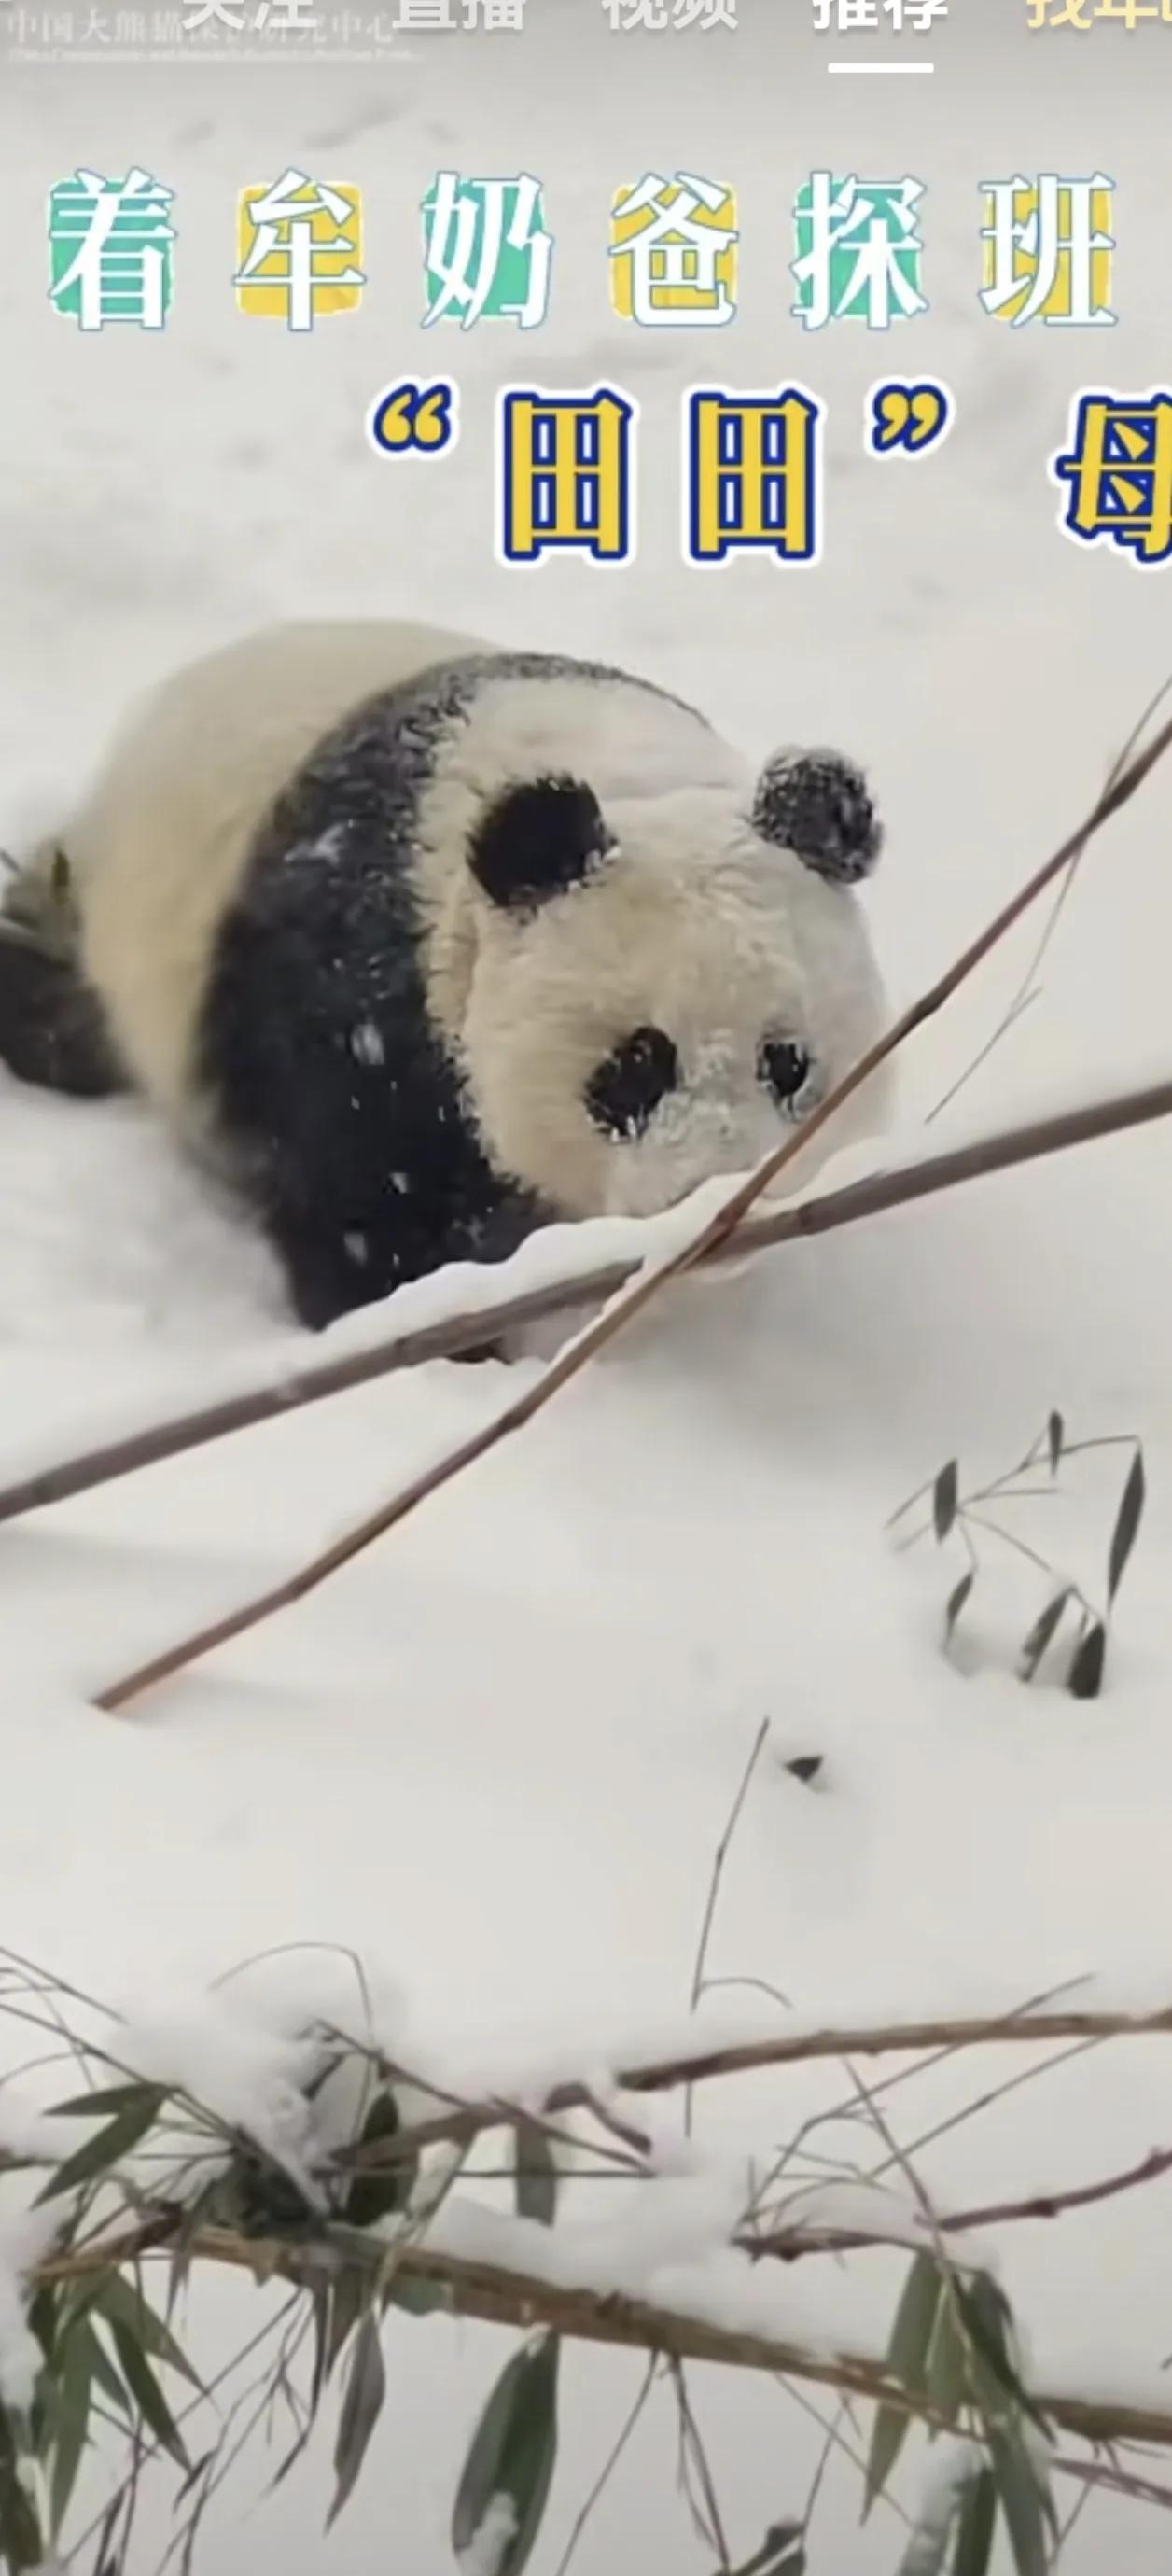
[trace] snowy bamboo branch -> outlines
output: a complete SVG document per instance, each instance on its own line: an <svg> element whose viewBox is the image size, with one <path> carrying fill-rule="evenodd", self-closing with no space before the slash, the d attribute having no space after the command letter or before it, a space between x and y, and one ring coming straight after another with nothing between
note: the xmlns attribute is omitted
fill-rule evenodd
<svg viewBox="0 0 1172 2576"><path fill-rule="evenodd" d="M530 2332L539 2328L580 2341L786 2376L902 2410L942 2428L948 2422L925 2397L894 2378L882 2360L860 2351L810 2349L799 2342L731 2328L621 2292L562 2286L543 2277L410 2241L396 2246L347 2235L344 2261L377 2281L393 2251L394 2277L435 2289L452 2315ZM337 2281L340 2251L329 2243L239 2236L227 2230L208 2227L186 2240L184 2257L249 2272L261 2282L277 2279L305 2288ZM1095 2444L1139 2443L1172 2448L1172 2410L1085 2396L1037 2391L1032 2402L1057 2428ZM80 2281L143 2255L166 2259L166 2250L148 2224L105 2247L100 2243L47 2260L31 2276L39 2283Z"/></svg>
<svg viewBox="0 0 1172 2576"><path fill-rule="evenodd" d="M157 1423L148 1429L108 1442L0 1488L0 1525L239 1432L373 1382L387 1375L462 1353L566 1309L601 1302L618 1293L641 1267L634 1258L581 1269L551 1284L451 1314L421 1328L399 1332L371 1346ZM1000 1172L1172 1115L1171 1080L1012 1127L939 1154L867 1175L862 1180L749 1220L703 1258L703 1268L820 1235Z"/></svg>
<svg viewBox="0 0 1172 2576"><path fill-rule="evenodd" d="M1171 2003L1144 2015L1066 2007L968 2017L926 2017L905 2023L807 2028L632 2064L613 2076L614 2089L619 2093L656 2094L790 2065L833 2059L868 2058L1017 2043L1042 2046L1061 2042L1172 2034ZM351 2150L345 2161L356 2168L373 2169L404 2160L439 2142L464 2145L488 2130L535 2118L550 2120L593 2107L591 2084L570 2078L549 2088L543 2097L512 2105L503 2096L457 2105L402 2130L395 2138ZM426 2085L428 2079L412 2074L408 2079Z"/></svg>
<svg viewBox="0 0 1172 2576"><path fill-rule="evenodd" d="M748 1249L810 1236L908 1203L944 1188L1172 1114L1172 1081L1056 1116L894 1172L876 1174L840 1192L799 1204L721 1239L704 1258L742 1257ZM416 1506L530 1420L572 1371L558 1360L515 1403L399 1489L386 1502L287 1579L182 1640L95 1694L94 1705L110 1713L314 1590L408 1515ZM102 1474L87 1474L84 1460L70 1483L65 1469L54 1479L33 1480L32 1501L41 1503L103 1480ZM606 1273L585 1274L558 1292L558 1304L597 1294ZM492 1311L461 1322L458 1345L449 1327L448 1351L482 1338ZM560 1355L563 1361L601 1346L598 1326L592 1326ZM522 1306L535 1313L535 1298L496 1309L498 1322L515 1321ZM0 1520L22 1505L0 1494ZM125 1455L115 1474L144 1461ZM312 1401L328 1390L317 1386L299 1400ZM191 1438L181 1438L174 1447L196 1445ZM440 1355L434 1340L432 1349L415 1357ZM154 1446L155 1458L175 1451ZM611 1316L628 1311L621 1305L607 1310ZM51 1480L56 1482L55 1497L44 1489ZM385 1356L383 1366L404 1364Z"/></svg>
<svg viewBox="0 0 1172 2576"><path fill-rule="evenodd" d="M312 2006L277 2014L287 2040L298 2031L300 2119L286 2100L277 2124L263 2083L252 2116L231 2077L224 2107L203 2031L196 2058L213 2083L208 2101L178 2073L183 2042L163 2041L171 2078L134 2071L157 2052L159 2031L136 2034L96 2000L13 1952L1 1952L0 2014L42 2019L75 2053L69 2098L16 2111L10 2162L48 2226L14 2255L9 2284L42 2356L35 2409L28 2420L0 2402L0 2444L38 2470L40 2486L0 2479L0 2555L14 2569L47 2563L35 2500L47 2497L54 2545L85 2446L97 2423L124 2433L129 2465L98 2520L135 2491L145 2460L167 2453L179 2469L189 2545L217 2483L223 2435L193 2463L181 2428L273 2331L281 2338L259 2375L255 2421L290 2385L297 2353L312 2352L308 2395L289 2402L296 2435L279 2476L304 2452L337 2365L343 2374L331 2519L353 2488L389 2386L383 2320L437 2314L514 2329L520 2340L488 2400L460 2482L452 2527L491 2502L501 2410L543 2457L539 2514L554 2470L556 2351L571 2341L634 2351L666 2369L683 2413L691 2411L682 2373L694 2363L761 2373L874 2406L867 2492L889 2477L911 2423L967 2444L1004 2499L1023 2475L1086 2479L1098 2466L1055 2450L1058 2434L1100 2449L1172 2447L1172 2409L1158 2380L1049 2389L1025 2382L1013 2313L973 2233L1051 2218L1154 2184L1172 2170L1172 2149L1088 2182L938 2213L906 2150L894 2154L908 2188L893 2199L868 2175L786 2184L774 2144L751 2161L732 2201L697 2210L696 2235L669 2254L669 2296L630 2254L641 2194L670 2177L622 2098L802 2060L884 2054L1172 2031L1172 2006L1144 2015L1075 2009L1047 1995L978 2019L803 2028L641 2062L617 2078L591 2052L591 2080L522 2081L526 2105L455 2098L437 2077L393 2064L372 2025L360 2041ZM771 2263L885 2246L910 2259L885 2350L794 2319ZM174 2337L178 2294L196 2265L286 2287L268 2322L204 2388ZM591 2130L633 2145L624 2209L617 2236L561 2218L562 2196L592 2179ZM1110 2458L1109 2476L1143 2503L1165 2500L1141 2458ZM519 2132L493 2169L468 2163L468 2143L483 2128ZM933 2320L925 2366L911 2360L906 2317ZM479 2193L491 2178L510 2186L511 2211L486 2210ZM162 2372L184 2378L196 2394L175 2417ZM854 2080L882 2137L893 2144L874 2086ZM127 2576L129 2524L101 2563ZM419 2097L440 2105L436 2119L402 2125ZM752 2176L769 2168L778 2204L769 2212ZM100 2037L72 2028L78 2006L102 2019ZM577 2110L588 2117L569 2134L553 2115ZM728 1850L740 1795L717 1850Z"/></svg>

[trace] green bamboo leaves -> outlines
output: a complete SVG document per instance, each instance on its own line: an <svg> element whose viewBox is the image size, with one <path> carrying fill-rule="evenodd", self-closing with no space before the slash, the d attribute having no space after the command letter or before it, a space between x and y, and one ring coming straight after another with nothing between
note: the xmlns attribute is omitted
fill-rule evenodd
<svg viewBox="0 0 1172 2576"><path fill-rule="evenodd" d="M980 1569L978 1537L991 1532L1046 1571L1050 1571L1040 1553L988 1518L988 1507L1004 1500L1018 1501L1041 1495L1054 1485L1063 1462L1091 1451L1123 1447L1132 1454L1109 1543L1105 1610L1098 1610L1075 1583L1054 1577L1051 1593L1029 1630L1020 1652L1019 1678L1032 1683L1072 1611L1078 1618L1068 1657L1065 1686L1075 1699L1097 1698L1104 1684L1110 1616L1140 1529L1146 1501L1145 1469L1141 1442L1126 1434L1071 1443L1062 1414L1054 1411L1024 1457L999 1478L966 1494L961 1492L958 1459L948 1459L934 1478L893 1515L887 1526L892 1530L914 1506L930 1496L930 1519L909 1543L931 1530L939 1547L955 1535L964 1545L969 1562L948 1594L944 1615L944 1642L947 1647L974 1592Z"/></svg>
<svg viewBox="0 0 1172 2576"><path fill-rule="evenodd" d="M908 2543L897 2576L987 2576L999 2515L1010 2544L1016 2576L1047 2576L1057 2524L1043 2460L1047 2428L1022 2381L1014 2345L1012 2315L1002 2292L986 2274L954 2271L935 2252L926 2250L913 2258L896 2314L887 2355L887 2372L911 2404L894 2399L877 2407L866 2474L864 2518L885 2488L903 2449L914 2409L927 2411L930 2440L942 2429L967 2432L975 2444L972 2467L940 2509L939 2500L924 2512Z"/></svg>

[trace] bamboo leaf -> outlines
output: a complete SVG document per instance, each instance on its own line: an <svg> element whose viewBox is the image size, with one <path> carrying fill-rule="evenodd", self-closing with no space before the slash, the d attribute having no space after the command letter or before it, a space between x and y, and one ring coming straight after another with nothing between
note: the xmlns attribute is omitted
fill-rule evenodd
<svg viewBox="0 0 1172 2576"><path fill-rule="evenodd" d="M1011 2543L1017 2576L1046 2576L1049 2564L1043 2496L1034 2465L1019 2436L1000 2434L990 2436L990 2449L995 2479Z"/></svg>
<svg viewBox="0 0 1172 2576"><path fill-rule="evenodd" d="M551 2487L557 2447L557 2385L560 2344L557 2335L546 2334L536 2347L516 2353L500 2377L483 2413L464 2466L453 2510L451 2537L455 2555L470 2549L493 2508L506 2517L494 2576L520 2576L536 2541Z"/></svg>
<svg viewBox="0 0 1172 2576"><path fill-rule="evenodd" d="M968 2354L951 2296L943 2295L940 2301L924 2374L925 2391L937 2413L950 2425L955 2424L968 2397Z"/></svg>
<svg viewBox="0 0 1172 2576"><path fill-rule="evenodd" d="M1028 1633L1022 1652L1022 1680L1030 1681L1034 1678L1045 1654L1056 1634L1066 1607L1071 1597L1070 1589L1066 1586L1051 1598Z"/></svg>
<svg viewBox="0 0 1172 2576"><path fill-rule="evenodd" d="M971 2281L955 2283L955 2294L964 2327L1002 2402L999 2411L1004 2415L1006 2399L1011 2410L1024 2412L1047 2438L1051 2428L1026 2389L1016 2365L1012 2347L1013 2320L1008 2301L998 2285L986 2274L977 2274Z"/></svg>
<svg viewBox="0 0 1172 2576"><path fill-rule="evenodd" d="M180 2484L174 2496L174 2508L178 2507L192 2491L197 2482L204 2476L210 2465L217 2458L217 2450L214 2446L196 2460Z"/></svg>
<svg viewBox="0 0 1172 2576"><path fill-rule="evenodd" d="M120 2111L58 2167L37 2196L37 2205L99 2178L123 2160L154 2125L167 2094L159 2087L144 2087L138 2104Z"/></svg>
<svg viewBox="0 0 1172 2576"><path fill-rule="evenodd" d="M102 2113L108 2117L145 2106L148 2098L160 2105L167 2097L158 2086L141 2080L95 2089L50 2106L50 2117L94 2116Z"/></svg>
<svg viewBox="0 0 1172 2576"><path fill-rule="evenodd" d="M15 2455L10 2443L6 2450L0 2446L0 2554L7 2576L26 2576L26 2571L43 2570L45 2554L36 2511L16 2465Z"/></svg>
<svg viewBox="0 0 1172 2576"><path fill-rule="evenodd" d="M940 1471L933 1485L933 1521L937 1540L942 1542L950 1532L956 1519L958 1496L958 1461L950 1460Z"/></svg>
<svg viewBox="0 0 1172 2576"><path fill-rule="evenodd" d="M76 2340L84 2350L89 2376L112 2406L126 2418L129 2425L133 2420L133 2405L125 2385L88 2320L82 2319L73 2328L69 2338L70 2347Z"/></svg>
<svg viewBox="0 0 1172 2576"><path fill-rule="evenodd" d="M202 2227L218 2225L242 2232L240 2204L234 2172L229 2169L215 2174L185 2205L174 2236L170 2241L171 2254L167 2295L167 2317L171 2316L188 2281L193 2263L195 2242ZM173 2362L173 2366L186 2368L185 2364Z"/></svg>
<svg viewBox="0 0 1172 2576"><path fill-rule="evenodd" d="M1048 1417L1047 1434L1050 1467L1052 1477L1056 1475L1063 1451L1065 1426L1062 1414L1053 1410Z"/></svg>
<svg viewBox="0 0 1172 2576"><path fill-rule="evenodd" d="M91 2393L90 2346L97 2346L91 2331L84 2326L67 2339L56 2383L57 2411L49 2489L50 2515L50 2542L55 2542L62 2524L88 2438Z"/></svg>
<svg viewBox="0 0 1172 2576"><path fill-rule="evenodd" d="M922 2394L928 2356L944 2284L933 2254L921 2252L912 2262L896 2314L887 2356L887 2369L909 2392ZM906 2438L910 2419L904 2408L882 2404L877 2408L867 2468L863 2513L863 2521L890 2477Z"/></svg>
<svg viewBox="0 0 1172 2576"><path fill-rule="evenodd" d="M385 2292L385 2303L409 2314L420 2316L442 2312L453 2313L453 2291L447 2282L431 2282L399 2273Z"/></svg>
<svg viewBox="0 0 1172 2576"><path fill-rule="evenodd" d="M753 2562L746 2576L806 2576L807 2565L803 2526L792 2523L773 2527L766 2533L761 2562Z"/></svg>
<svg viewBox="0 0 1172 2576"><path fill-rule="evenodd" d="M327 2366L332 2326L332 2291L330 2285L317 2282L310 2291L313 2326L313 2345L314 2355L308 2404L310 2421L315 2419L327 2376Z"/></svg>
<svg viewBox="0 0 1172 2576"><path fill-rule="evenodd" d="M1100 1622L1092 1621L1085 1629L1076 1645L1069 1669L1067 1685L1070 1694L1079 1699L1091 1699L1100 1695L1105 1664L1106 1644L1106 1630Z"/></svg>
<svg viewBox="0 0 1172 2576"><path fill-rule="evenodd" d="M992 2469L984 2468L969 2487L962 2506L957 2534L957 2544L949 2576L988 2576L996 2521L998 2494L996 2479Z"/></svg>
<svg viewBox="0 0 1172 2576"><path fill-rule="evenodd" d="M946 1610L946 1639L951 1637L957 1621L971 1594L976 1580L976 1571L971 1567L959 1580L949 1597Z"/></svg>
<svg viewBox="0 0 1172 2576"><path fill-rule="evenodd" d="M1111 1542L1109 1556L1108 1595L1109 1602L1114 1599L1132 1550L1142 1517L1146 1498L1145 1480L1142 1451L1137 1448L1125 1485Z"/></svg>
<svg viewBox="0 0 1172 2576"><path fill-rule="evenodd" d="M334 2462L337 2483L326 2526L327 2530L333 2525L353 2490L386 2395L386 2374L377 2322L368 2314L357 2331L340 2419Z"/></svg>
<svg viewBox="0 0 1172 2576"><path fill-rule="evenodd" d="M520 2122L515 2130L514 2155L516 2182L516 2207L519 2215L550 2225L555 2217L558 2186L558 2168L550 2142L544 2132L532 2122Z"/></svg>
<svg viewBox="0 0 1172 2576"><path fill-rule="evenodd" d="M66 2294L59 2285L42 2284L35 2291L29 2302L26 2314L28 2327L39 2343L46 2358L50 2355L54 2345L61 2317L61 2307Z"/></svg>
<svg viewBox="0 0 1172 2576"><path fill-rule="evenodd" d="M356 2268L341 2271L332 2286L324 2355L324 2381L328 2381L353 2330L368 2307L368 2286Z"/></svg>
<svg viewBox="0 0 1172 2576"><path fill-rule="evenodd" d="M387 2165L356 2172L340 2214L346 2225L364 2229L402 2210L410 2197L418 2168L418 2156L400 2161L388 2160ZM402 2124L393 2093L387 2089L374 2096L357 2142L363 2146L395 2138Z"/></svg>
<svg viewBox="0 0 1172 2576"><path fill-rule="evenodd" d="M142 2346L125 2324L111 2321L110 2327L120 2368L142 2420L160 2444L183 2470L191 2465L183 2440Z"/></svg>
<svg viewBox="0 0 1172 2576"><path fill-rule="evenodd" d="M120 2323L148 2354L180 2375L202 2396L207 2392L167 2325L132 2282L119 2273L110 2273L100 2284L91 2303L112 2327Z"/></svg>

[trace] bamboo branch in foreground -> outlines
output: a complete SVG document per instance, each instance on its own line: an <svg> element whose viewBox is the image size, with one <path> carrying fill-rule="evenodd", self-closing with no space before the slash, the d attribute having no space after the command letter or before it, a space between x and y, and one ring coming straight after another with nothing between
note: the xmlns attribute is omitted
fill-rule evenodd
<svg viewBox="0 0 1172 2576"><path fill-rule="evenodd" d="M1172 1114L1172 1080L1143 1091L1039 1121L896 1171L877 1173L836 1193L800 1203L723 1238L706 1259L741 1258L748 1250L813 1236L920 1199L950 1187ZM552 1392L548 1371L517 1402L421 1473L291 1577L164 1651L96 1694L94 1704L109 1713L314 1590L428 1497L534 1415ZM121 1453L100 1453L0 1495L0 1520L20 1509L62 1498L147 1461L141 1452L152 1443L155 1459L239 1425L238 1421L200 1430L198 1417L189 1417L179 1439L160 1449L158 1433L124 1445ZM515 1300L444 1328L447 1352L484 1338L486 1327L499 1324L603 1292L611 1275L620 1284L631 1272L625 1268L585 1275L557 1291ZM414 1338L413 1360L438 1356L439 1327ZM287 1407L273 1390L273 1400L253 1398L249 1421ZM317 1384L301 1402L338 1390L341 1362L328 1389ZM383 1350L378 1371L412 1363ZM566 1357L583 1347L584 1337L568 1346ZM358 1383L355 1361L346 1382ZM416 1346L427 1338L432 1346L424 1352Z"/></svg>
<svg viewBox="0 0 1172 2576"><path fill-rule="evenodd" d="M435 2289L451 2314L528 2331L539 2327L577 2340L662 2354L681 2361L710 2363L780 2374L892 2406L944 2427L946 2419L892 2376L882 2361L858 2352L809 2350L801 2344L730 2329L617 2292L564 2288L537 2276L453 2255L417 2242L394 2243L347 2234L344 2256L336 2244L243 2238L225 2230L206 2228L185 2242L185 2261L199 2259L308 2287L337 2278L340 2262L361 2265L375 2276L390 2262L395 2275ZM1033 2403L1057 2428L1094 2444L1139 2443L1172 2448L1172 2413L1153 2408L1033 2391ZM166 2260L166 2247L151 2238L148 2225L128 2237L51 2258L29 2276L38 2282L84 2279L151 2250Z"/></svg>
<svg viewBox="0 0 1172 2576"><path fill-rule="evenodd" d="M342 1359L321 1363L214 1404L173 1417L140 1432L102 1445L0 1488L0 1525L240 1431L416 1366L450 1357L576 1305L600 1302L618 1293L642 1266L634 1258L592 1267L550 1286L519 1293L391 1337ZM854 1183L749 1220L704 1257L704 1267L817 1236L959 1186L1172 1114L1172 1079L1145 1089L1026 1123L916 1162L878 1171Z"/></svg>

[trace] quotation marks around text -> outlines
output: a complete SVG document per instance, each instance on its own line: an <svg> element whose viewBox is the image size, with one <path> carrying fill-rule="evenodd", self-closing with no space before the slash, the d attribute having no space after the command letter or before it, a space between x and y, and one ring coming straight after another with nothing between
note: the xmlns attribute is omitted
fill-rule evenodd
<svg viewBox="0 0 1172 2576"><path fill-rule="evenodd" d="M453 381L441 378L420 384L413 380L400 380L384 390L372 404L367 421L367 435L379 455L433 457L452 449L458 436L457 391Z"/></svg>
<svg viewBox="0 0 1172 2576"><path fill-rule="evenodd" d="M954 404L948 388L939 381L886 379L872 387L867 399L866 445L874 455L918 455L941 441L953 424Z"/></svg>

